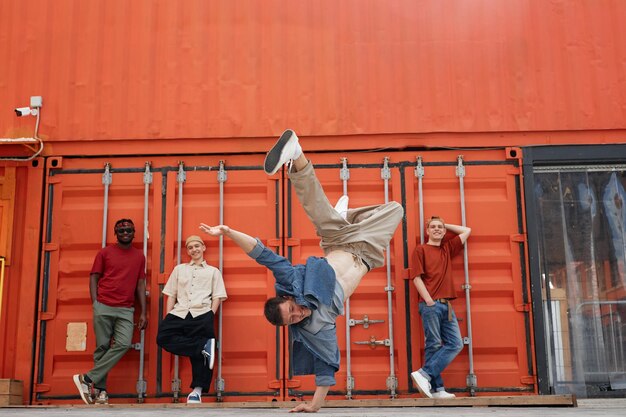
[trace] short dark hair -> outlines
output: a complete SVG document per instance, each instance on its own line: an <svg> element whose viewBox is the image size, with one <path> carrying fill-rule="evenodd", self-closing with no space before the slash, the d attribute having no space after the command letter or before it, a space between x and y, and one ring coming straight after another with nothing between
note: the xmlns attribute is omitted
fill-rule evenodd
<svg viewBox="0 0 626 417"><path fill-rule="evenodd" d="M277 296L266 300L264 307L264 314L267 320L272 324L276 326L280 326L284 325L279 307L279 306L288 301L288 298L284 296Z"/></svg>
<svg viewBox="0 0 626 417"><path fill-rule="evenodd" d="M118 226L123 223L129 223L134 226L135 226L132 220L130 219L118 219L115 224L114 229L117 229Z"/></svg>

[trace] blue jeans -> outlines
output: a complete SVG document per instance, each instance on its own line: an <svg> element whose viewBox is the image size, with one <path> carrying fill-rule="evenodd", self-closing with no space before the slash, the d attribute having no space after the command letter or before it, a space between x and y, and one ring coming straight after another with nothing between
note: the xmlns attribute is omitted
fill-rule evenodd
<svg viewBox="0 0 626 417"><path fill-rule="evenodd" d="M419 303L419 312L422 318L425 341L425 362L421 369L422 373L431 383L432 391L440 391L444 390L444 385L441 373L452 361L458 354L462 350L463 344L457 319L453 310L452 313L452 320L448 320L448 314L449 304L445 304L437 301L434 306L428 306L423 301Z"/></svg>

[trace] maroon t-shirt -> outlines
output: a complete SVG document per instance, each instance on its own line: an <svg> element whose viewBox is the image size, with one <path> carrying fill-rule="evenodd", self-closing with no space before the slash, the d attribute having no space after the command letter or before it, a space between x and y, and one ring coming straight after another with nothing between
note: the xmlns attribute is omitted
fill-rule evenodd
<svg viewBox="0 0 626 417"><path fill-rule="evenodd" d="M103 304L113 307L130 307L134 306L135 294L138 280L145 279L145 258L142 251L136 248L132 247L126 249L115 244L106 247L100 250L96 256L90 273L97 273L101 274L98 284L97 301Z"/></svg>
<svg viewBox="0 0 626 417"><path fill-rule="evenodd" d="M458 235L448 241L442 242L440 246L435 246L426 244L418 245L416 248L413 262L414 264L414 277L421 276L426 288L433 299L446 298L452 299L456 298L456 292L454 286L452 275L452 258L461 251L463 245ZM422 300L421 295L418 299Z"/></svg>

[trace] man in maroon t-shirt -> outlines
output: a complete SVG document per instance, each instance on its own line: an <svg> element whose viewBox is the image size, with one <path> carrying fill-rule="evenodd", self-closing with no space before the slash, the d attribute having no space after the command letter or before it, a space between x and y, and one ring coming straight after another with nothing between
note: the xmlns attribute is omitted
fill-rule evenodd
<svg viewBox="0 0 626 417"><path fill-rule="evenodd" d="M142 251L132 246L135 230L132 220L128 219L117 220L114 228L117 240L116 245L110 245L100 250L96 256L90 275L90 294L93 307L93 322L96 339L96 349L94 353L94 368L84 374L77 374L72 377L85 404L107 404L106 380L109 372L125 354L130 347L133 333L133 320L135 297L139 301L141 312L138 324L139 329L144 329L146 325L145 258Z"/></svg>
<svg viewBox="0 0 626 417"><path fill-rule="evenodd" d="M411 375L419 391L427 397L443 399L456 397L445 391L441 373L457 355L463 347L459 326L450 302L456 295L452 275L452 258L461 251L471 232L470 228L446 223L440 217L431 217L427 223L428 243L417 246L413 260L415 271L414 283L419 295L419 312L422 319L425 339L425 361L422 367ZM444 240L447 231L457 234L451 240Z"/></svg>

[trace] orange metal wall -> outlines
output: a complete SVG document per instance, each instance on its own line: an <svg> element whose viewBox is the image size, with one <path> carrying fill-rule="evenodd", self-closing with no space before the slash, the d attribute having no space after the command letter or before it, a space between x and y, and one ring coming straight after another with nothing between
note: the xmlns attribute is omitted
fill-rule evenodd
<svg viewBox="0 0 626 417"><path fill-rule="evenodd" d="M32 122L15 117L11 109L28 104L29 95L44 96L41 133L48 143L46 155L97 153L103 149L87 148L92 141L129 139L254 138L275 136L287 126L294 126L302 135L324 137L383 134L400 134L393 140L403 145L476 145L623 141L626 87L622 63L626 57L626 36L622 22L626 20L626 4L619 0L589 0L544 2L477 0L401 0L390 2L335 1L299 2L284 0L253 1L111 1L31 0L24 2L4 1L0 5L0 138L31 135ZM432 132L509 132L503 135L471 136L432 136ZM152 152L195 152L188 143L185 151L170 142L152 146ZM552 134L509 136L511 132L556 131ZM247 150L244 142L229 141L232 150ZM583 130L588 134L565 136L558 132Z"/></svg>
<svg viewBox="0 0 626 417"><path fill-rule="evenodd" d="M112 165L112 182L109 195L107 243L114 243L113 226L117 218L133 218L137 229L135 244L141 249L144 239L144 158L119 158L88 160L66 158L57 160L56 168L49 170L44 248L51 258L47 264L44 257L40 281L42 322L39 329L35 389L37 402L62 399L75 393L69 381L73 373L91 369L95 339L92 332L92 312L88 288L88 276L95 254L101 246L104 189L102 178L104 162ZM276 371L276 343L274 327L267 323L261 313L265 299L274 294L273 278L229 241L225 243L224 274L229 298L223 305L223 372L228 392L235 392L236 398L255 397L274 397L280 393L280 376ZM178 188L177 181L178 158L152 160L153 178L148 199L148 300L149 324L145 335L145 377L150 398L170 392L173 373L173 357L159 349L155 342L160 315L165 303L161 291L177 261ZM225 221L236 224L254 220L254 232L264 239L276 239L276 184L261 173L258 165L253 171L242 169L229 172L225 201ZM183 187L182 239L191 234L198 234L199 222L217 223L219 218L219 185L217 178L218 158L185 158L185 164L189 167ZM131 350L109 376L109 387L113 395L135 396L139 367L139 351ZM69 323L88 323L85 350L71 351L66 350ZM218 267L218 240L207 237L207 261ZM186 357L180 360L184 393L190 380L190 368ZM249 165L249 159L233 157L227 161L239 167ZM182 262L189 261L183 247ZM138 331L132 342L139 343Z"/></svg>
<svg viewBox="0 0 626 417"><path fill-rule="evenodd" d="M1 254L6 257L4 280L2 295L3 299L0 315L0 374L4 378L15 378L25 381L25 392L29 391L29 383L35 342L33 337L36 323L37 283L39 278L38 255L40 244L40 228L43 186L43 173L44 163L43 159L37 159L27 164L9 164L4 168L3 195L3 206L14 206L10 224L2 223L0 233L4 239L11 240L11 248ZM15 185L12 196L6 192L7 177L14 177ZM11 231L13 236L6 237ZM28 401L28 395L24 396Z"/></svg>
<svg viewBox="0 0 626 417"><path fill-rule="evenodd" d="M103 158L66 158L49 160L46 190L42 265L39 281L41 297L34 385L34 403L77 401L70 375L91 367L94 344L88 288L88 273L100 244L103 207L102 167L109 162L113 171L109 197L108 242L113 242L112 225L118 217L133 217L138 230L135 244L140 248L143 240L144 164L147 158ZM523 228L517 208L521 201L517 160L503 150L465 152L467 222L475 230L469 242L469 268L471 281L475 371L478 378L477 393L535 393L525 278L523 272ZM249 258L227 239L224 248L224 277L229 298L223 305L222 372L226 390L221 395L226 401L288 399L310 394L314 388L313 377L290 377L286 328L276 332L261 315L263 301L274 293L272 274ZM389 199L401 202L406 206L406 216L391 244L391 270L394 347L393 368L400 395L418 395L409 379L409 372L421 366L423 342L415 291L410 279L410 256L419 238L417 184L414 172L417 154L397 152L311 154L320 179L333 203L342 193L340 157L346 157L351 171L348 185L351 207L382 203L385 197L381 171L384 156L390 159ZM154 341L163 304L160 292L176 262L178 207L177 168L181 159L187 171L183 189L183 236L197 232L198 222L218 223L219 215L218 157L187 156L183 158L152 157L153 182L150 186L148 256L149 324L146 334L145 373L148 401L170 401L173 357L159 349ZM225 157L224 223L253 234L297 263L312 255L322 254L314 231L282 173L268 178L261 169L263 155ZM390 373L389 347L360 345L353 342L388 339L386 269L381 267L368 274L351 300L351 319L384 320L368 327L354 326L351 332L352 375L355 383L353 394L359 397L387 395L386 383ZM455 170L458 151L434 151L421 154L425 163L424 192L425 215L438 214L453 223L460 223L460 194ZM132 349L110 375L110 392L121 401L134 401L140 354ZM465 390L469 363L466 349L444 373L449 388L458 392ZM345 398L347 369L345 325L348 318L339 318L337 329L343 363L330 398ZM454 303L464 337L466 318L462 260L455 259L455 276L459 299ZM87 334L85 350L67 351L68 323L87 323ZM207 238L209 263L218 266L218 240ZM180 359L183 393L191 377L186 358ZM22 358L21 366L28 368L29 362Z"/></svg>

